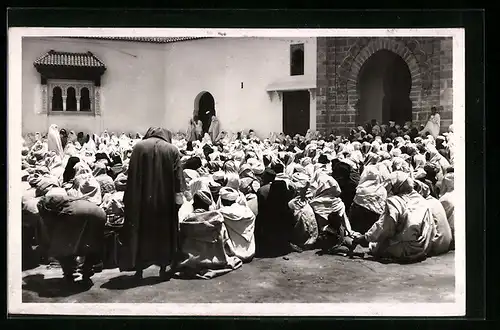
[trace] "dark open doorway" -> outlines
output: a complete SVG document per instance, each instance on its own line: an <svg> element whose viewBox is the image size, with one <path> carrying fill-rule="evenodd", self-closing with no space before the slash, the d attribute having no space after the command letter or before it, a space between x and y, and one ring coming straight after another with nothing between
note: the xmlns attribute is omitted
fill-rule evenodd
<svg viewBox="0 0 500 330"><path fill-rule="evenodd" d="M399 124L412 120L412 103L410 99L410 93L412 81L411 74L407 64L399 55L387 50L380 50L375 53L364 63L359 72L357 88L360 96L358 106L357 124L364 124L375 118L380 123L386 123L389 121L394 121Z"/></svg>
<svg viewBox="0 0 500 330"><path fill-rule="evenodd" d="M215 108L215 101L212 95L208 92L204 92L199 99L198 104L198 119L202 121L203 125L203 129L204 133L208 132L211 122L211 118L216 115Z"/></svg>
<svg viewBox="0 0 500 330"><path fill-rule="evenodd" d="M305 134L309 128L310 122L310 95L308 91L295 91L291 92L283 92L283 132L291 136L298 134L305 135Z"/></svg>

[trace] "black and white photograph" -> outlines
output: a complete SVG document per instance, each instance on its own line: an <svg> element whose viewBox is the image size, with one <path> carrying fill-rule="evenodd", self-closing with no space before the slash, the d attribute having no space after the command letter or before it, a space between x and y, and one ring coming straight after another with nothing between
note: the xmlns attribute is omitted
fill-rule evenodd
<svg viewBox="0 0 500 330"><path fill-rule="evenodd" d="M11 313L78 315L158 315L465 316L465 56L464 29L224 29L14 28L9 30L9 101L8 306Z"/></svg>

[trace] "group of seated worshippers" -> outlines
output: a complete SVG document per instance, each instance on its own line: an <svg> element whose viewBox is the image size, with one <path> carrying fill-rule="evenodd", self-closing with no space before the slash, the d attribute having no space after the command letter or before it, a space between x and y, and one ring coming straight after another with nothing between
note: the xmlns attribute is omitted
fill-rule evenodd
<svg viewBox="0 0 500 330"><path fill-rule="evenodd" d="M309 130L305 136L291 136L273 133L261 140L253 130L233 134L222 130L214 140L208 133L200 140L192 140L183 131L174 135L172 142L180 151L184 177L184 203L179 210L180 252L182 256L178 274L203 278L211 278L232 271L256 257L273 257L317 248L326 253L348 255L360 244L376 259L389 259L396 262L417 261L454 249L454 208L453 131L451 126L448 132L435 139L430 135L413 137L407 135L384 139L381 135L363 134L360 128L348 136L332 135L325 137ZM109 134L105 130L100 136L69 133L53 124L44 138L38 133L25 139L22 151L23 217L24 245L40 245L47 257L58 260L66 280L73 282L79 273L85 281L102 268L110 254L105 247L105 232L111 228L119 228L124 220L123 194L126 189L128 162L135 143L143 137L139 134Z"/></svg>
<svg viewBox="0 0 500 330"><path fill-rule="evenodd" d="M23 217L23 252L28 253L26 259L33 259L32 246L36 244L43 252L41 256L56 260L60 265L67 280L72 282L79 273L84 281L88 281L92 275L102 269L102 253L104 246L104 235L107 227L112 228L118 226L123 219L123 196L126 186L128 162L135 141L141 138L139 134L132 138L123 134L119 138L104 131L100 137L69 132L52 125L44 137L38 132L25 138L23 142L22 157L22 177L23 195L22 199Z"/></svg>

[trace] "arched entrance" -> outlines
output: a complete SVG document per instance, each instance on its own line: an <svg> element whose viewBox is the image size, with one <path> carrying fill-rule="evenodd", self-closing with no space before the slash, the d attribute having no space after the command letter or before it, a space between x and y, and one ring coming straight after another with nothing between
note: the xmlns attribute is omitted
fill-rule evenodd
<svg viewBox="0 0 500 330"><path fill-rule="evenodd" d="M412 85L412 77L407 64L400 56L389 50L383 49L376 52L367 59L361 67L357 80L357 89L359 97L357 120L357 124L363 124L373 119L377 120L380 123L387 123L393 121L402 125L407 121L412 121L412 102L410 99L410 93Z"/></svg>
<svg viewBox="0 0 500 330"><path fill-rule="evenodd" d="M411 75L411 89L409 97L412 103L412 119L417 119L416 113L421 110L422 102L422 72L418 61L413 52L409 49L407 45L401 41L394 38L385 38L375 37L370 40L368 44L364 46L361 50L348 56L344 67L348 68L349 73L347 75L345 88L347 92L347 113L359 115L358 107L360 98L358 86L358 79L361 68L370 57L379 51L386 50L398 55L406 64Z"/></svg>
<svg viewBox="0 0 500 330"><path fill-rule="evenodd" d="M201 120L203 124L203 131L207 133L211 123L211 118L216 115L215 108L215 101L213 96L208 92L204 91L199 94L198 95L195 100L195 116L197 120Z"/></svg>

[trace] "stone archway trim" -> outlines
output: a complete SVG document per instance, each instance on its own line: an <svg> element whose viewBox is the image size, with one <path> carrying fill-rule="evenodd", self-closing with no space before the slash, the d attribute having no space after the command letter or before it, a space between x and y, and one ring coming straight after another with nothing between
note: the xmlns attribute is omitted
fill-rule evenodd
<svg viewBox="0 0 500 330"><path fill-rule="evenodd" d="M352 63L349 74L347 78L347 86L348 102L349 108L354 109L355 106L359 99L359 96L357 88L357 79L362 65L375 53L380 50L389 50L400 56L407 63L412 79L412 84L410 94L410 99L413 105L413 113L420 103L422 84L421 71L417 60L411 51L405 44L400 41L388 38L375 38L368 43L358 54Z"/></svg>

